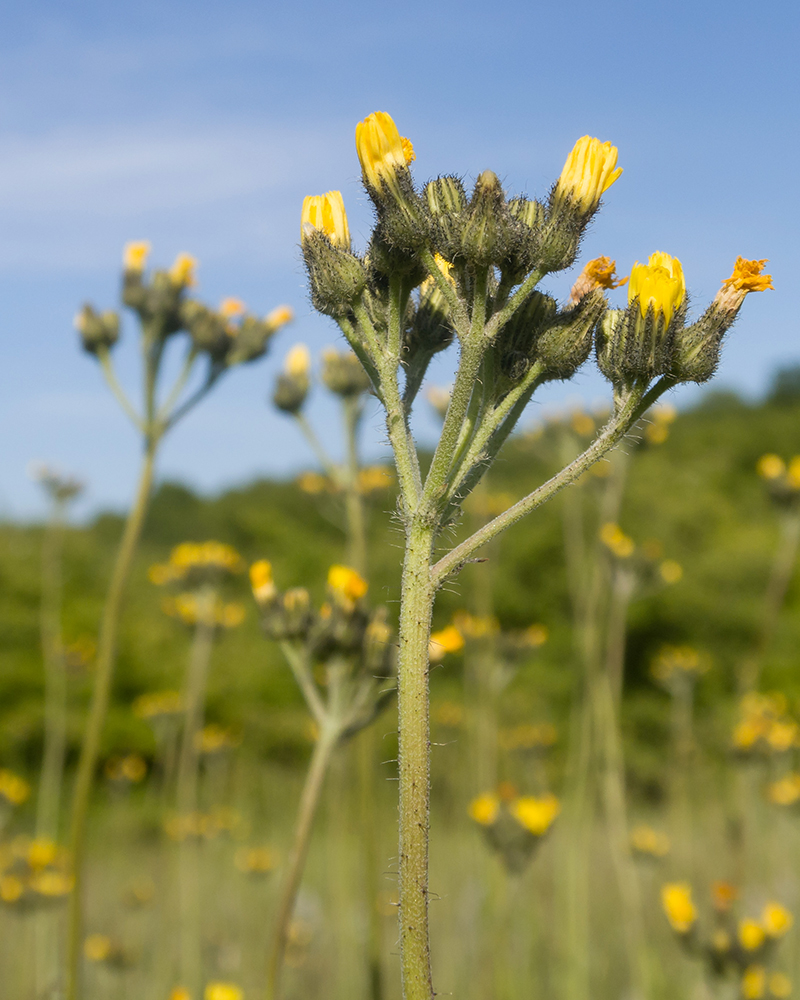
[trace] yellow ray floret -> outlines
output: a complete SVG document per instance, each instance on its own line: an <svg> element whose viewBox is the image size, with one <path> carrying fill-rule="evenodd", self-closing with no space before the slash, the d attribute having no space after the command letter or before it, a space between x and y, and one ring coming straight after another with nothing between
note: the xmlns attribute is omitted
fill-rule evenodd
<svg viewBox="0 0 800 1000"><path fill-rule="evenodd" d="M301 217L301 237L307 224L326 234L334 245L349 250L351 243L347 217L342 196L340 191L330 191L323 195L305 196L303 203Z"/></svg>
<svg viewBox="0 0 800 1000"><path fill-rule="evenodd" d="M618 149L609 142L603 142L587 135L578 140L568 156L556 186L555 198L556 202L567 200L583 212L593 211L597 206L603 193L622 175L622 168L617 167Z"/></svg>
<svg viewBox="0 0 800 1000"><path fill-rule="evenodd" d="M335 594L351 602L357 601L366 594L369 585L354 568L341 565L335 565L330 567L328 575L328 585Z"/></svg>
<svg viewBox="0 0 800 1000"><path fill-rule="evenodd" d="M678 259L662 252L657 252L650 255L647 265L636 262L631 271L628 293L629 304L637 299L642 317L646 316L648 309L652 306L655 316L663 315L665 324L669 324L675 311L683 303L686 293L686 288L682 267Z"/></svg>
<svg viewBox="0 0 800 1000"><path fill-rule="evenodd" d="M195 272L198 264L198 260L188 253L179 253L168 273L171 280L176 286L183 287L193 287L197 284Z"/></svg>
<svg viewBox="0 0 800 1000"><path fill-rule="evenodd" d="M515 799L510 805L510 812L519 823L527 830L536 836L542 836L546 833L561 810L560 802L555 795L549 793L541 797L525 796Z"/></svg>
<svg viewBox="0 0 800 1000"><path fill-rule="evenodd" d="M768 259L756 260L748 260L738 255L731 277L723 281L723 287L730 287L747 292L760 291L774 288L771 275L762 273Z"/></svg>
<svg viewBox="0 0 800 1000"><path fill-rule="evenodd" d="M384 184L392 185L398 171L406 168L415 158L413 147L409 140L400 136L398 129L390 115L378 110L356 125L356 147L366 184L374 190L380 191Z"/></svg>
<svg viewBox="0 0 800 1000"><path fill-rule="evenodd" d="M477 797L471 801L468 810L470 817L479 824L486 826L492 825L496 820L498 816L500 807L500 802L498 797L491 793L486 793Z"/></svg>
<svg viewBox="0 0 800 1000"><path fill-rule="evenodd" d="M264 323L273 331L292 321L294 317L294 311L289 305L281 305L272 310L265 318Z"/></svg>

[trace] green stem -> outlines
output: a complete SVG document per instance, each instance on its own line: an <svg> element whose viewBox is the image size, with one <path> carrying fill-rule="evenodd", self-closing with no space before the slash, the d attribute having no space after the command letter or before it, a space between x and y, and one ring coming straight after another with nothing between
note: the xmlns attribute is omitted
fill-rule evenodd
<svg viewBox="0 0 800 1000"><path fill-rule="evenodd" d="M317 723L321 726L327 714L327 710L319 691L310 668L304 648L288 640L282 640L280 644L281 649L303 694L308 707Z"/></svg>
<svg viewBox="0 0 800 1000"><path fill-rule="evenodd" d="M197 354L197 350L193 345L188 351L181 370L167 398L159 409L158 416L159 421L164 421L168 419L173 408L177 402L190 376Z"/></svg>
<svg viewBox="0 0 800 1000"><path fill-rule="evenodd" d="M435 564L432 571L435 586L440 586L449 575L456 572L467 562L474 552L504 530L550 499L563 488L573 482L622 439L641 413L642 392L632 391L603 430L587 449L564 469L540 487L488 523L452 550Z"/></svg>
<svg viewBox="0 0 800 1000"><path fill-rule="evenodd" d="M179 823L198 810L198 776L199 754L197 739L203 725L204 709L208 674L215 632L214 612L217 594L214 586L207 586L197 596L197 618L184 691L184 722L178 768L176 802ZM181 980L194 994L201 985L202 960L199 921L201 909L198 891L199 879L197 845L184 836L179 843L178 851L180 934L180 964Z"/></svg>
<svg viewBox="0 0 800 1000"><path fill-rule="evenodd" d="M327 725L322 727L312 755L299 805L296 827L280 897L278 913L269 956L267 978L266 1000L278 1000L280 993L280 980L291 920L310 842L310 838L322 788L332 755L339 738L338 726Z"/></svg>
<svg viewBox="0 0 800 1000"><path fill-rule="evenodd" d="M508 299L505 305L493 315L486 331L488 339L493 339L506 323L511 319L514 314L524 303L544 275L541 271L535 270L527 277L512 296Z"/></svg>
<svg viewBox="0 0 800 1000"><path fill-rule="evenodd" d="M382 961L382 922L378 907L380 859L379 816L376 794L376 774L377 748L374 725L369 725L358 735L356 748L358 773L359 807L363 849L364 892L367 910L367 940L368 994L369 1000L382 1000L384 993Z"/></svg>
<svg viewBox="0 0 800 1000"><path fill-rule="evenodd" d="M347 525L347 544L349 565L356 569L362 576L367 577L367 547L364 502L359 479L360 475L360 464L358 450L358 430L362 413L362 407L360 399L356 397L347 397L343 402L347 458L345 484L345 501Z"/></svg>
<svg viewBox="0 0 800 1000"><path fill-rule="evenodd" d="M324 472L336 486L341 486L341 475L335 464L325 450L311 425L301 410L293 414L298 425L309 446Z"/></svg>
<svg viewBox="0 0 800 1000"><path fill-rule="evenodd" d="M409 525L402 581L398 672L400 836L399 841L399 909L401 969L404 1000L433 1000L428 923L428 847L430 758L428 673L429 669L428 648L435 591L431 581L433 529L415 520Z"/></svg>
<svg viewBox="0 0 800 1000"><path fill-rule="evenodd" d="M469 319L463 303L457 294L453 283L441 270L435 260L435 256L428 248L420 250L420 258L430 274L447 303L449 311L460 337L469 326Z"/></svg>
<svg viewBox="0 0 800 1000"><path fill-rule="evenodd" d="M77 1000L80 996L79 982L83 924L83 903L86 819L102 733L107 714L116 656L119 625L133 559L141 534L152 486L157 439L151 437L147 442L135 499L127 520L114 567L101 623L91 705L78 766L73 794L70 842L75 881L68 908L68 927L66 1000Z"/></svg>
<svg viewBox="0 0 800 1000"><path fill-rule="evenodd" d="M144 433L145 424L141 417L136 411L117 378L108 348L98 350L97 355L105 380L120 406L137 429Z"/></svg>
<svg viewBox="0 0 800 1000"><path fill-rule="evenodd" d="M42 551L42 590L40 616L41 641L45 678L44 741L41 773L37 803L36 836L57 840L66 738L67 684L61 629L62 595L62 558L65 504L63 500L55 499L50 519L46 528Z"/></svg>

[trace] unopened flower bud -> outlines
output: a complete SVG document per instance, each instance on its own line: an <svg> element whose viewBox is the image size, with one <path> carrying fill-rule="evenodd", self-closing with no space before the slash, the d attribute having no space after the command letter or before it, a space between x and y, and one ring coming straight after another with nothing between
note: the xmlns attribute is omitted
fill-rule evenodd
<svg viewBox="0 0 800 1000"><path fill-rule="evenodd" d="M554 188L551 203L556 211L563 209L570 210L589 217L597 208L603 193L621 176L622 168L617 167L618 149L609 142L602 142L587 135L578 140L568 156L561 174Z"/></svg>
<svg viewBox="0 0 800 1000"><path fill-rule="evenodd" d="M500 267L505 277L515 283L521 281L539 263L543 231L546 219L546 208L537 201L524 198L515 198L508 202L508 213L511 219L512 234L509 239L506 257L500 263Z"/></svg>
<svg viewBox="0 0 800 1000"><path fill-rule="evenodd" d="M119 338L119 317L114 311L106 311L101 314L96 313L91 305L86 304L75 318L74 324L80 335L84 349L89 353L96 354L102 350L107 350L113 346Z"/></svg>
<svg viewBox="0 0 800 1000"><path fill-rule="evenodd" d="M337 395L347 398L358 396L370 389L371 385L369 377L355 354L351 351L340 351L330 347L323 350L321 378L328 390Z"/></svg>
<svg viewBox="0 0 800 1000"><path fill-rule="evenodd" d="M427 183L424 193L431 221L431 238L432 246L447 259L452 260L461 252L461 240L467 205L467 199L461 180L453 176L443 176Z"/></svg>
<svg viewBox="0 0 800 1000"><path fill-rule="evenodd" d="M307 347L302 344L297 344L289 352L285 360L283 372L279 375L273 397L274 405L284 412L295 415L300 411L306 399L310 386L309 374L310 370L310 355Z"/></svg>
<svg viewBox="0 0 800 1000"><path fill-rule="evenodd" d="M271 563L267 560L263 559L252 564L249 571L251 585L254 597L260 606L271 603L277 595L277 590L274 583Z"/></svg>
<svg viewBox="0 0 800 1000"><path fill-rule="evenodd" d="M182 288L193 287L197 284L195 272L197 267L197 260L191 255L183 252L178 254L173 264L168 273L170 279L175 286Z"/></svg>
<svg viewBox="0 0 800 1000"><path fill-rule="evenodd" d="M367 274L362 262L350 252L350 239L344 207L340 192L329 192L321 196L306 196L303 204L301 230L301 247L310 278L312 303L318 311L335 318L347 315L367 285Z"/></svg>
<svg viewBox="0 0 800 1000"><path fill-rule="evenodd" d="M502 260L507 251L510 234L510 225L505 203L505 195L496 174L488 170L479 175L467 210L465 222L462 233L462 254L472 266L487 267Z"/></svg>
<svg viewBox="0 0 800 1000"><path fill-rule="evenodd" d="M223 359L230 349L232 333L224 317L208 308L201 303L194 300L185 300L180 307L181 322L189 334L196 350L207 354L216 359Z"/></svg>
<svg viewBox="0 0 800 1000"><path fill-rule="evenodd" d="M123 252L123 270L140 273L144 271L151 248L151 244L147 241L132 241L125 244Z"/></svg>
<svg viewBox="0 0 800 1000"><path fill-rule="evenodd" d="M347 251L351 249L350 233L343 199L340 191L330 191L323 195L304 197L301 215L301 240L306 236L306 225L310 225L315 229L326 234L333 245Z"/></svg>

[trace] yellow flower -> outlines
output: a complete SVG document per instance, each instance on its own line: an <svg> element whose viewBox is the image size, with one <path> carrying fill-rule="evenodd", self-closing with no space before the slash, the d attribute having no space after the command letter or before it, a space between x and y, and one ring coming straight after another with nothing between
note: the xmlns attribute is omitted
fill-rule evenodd
<svg viewBox="0 0 800 1000"><path fill-rule="evenodd" d="M679 883L666 883L661 890L661 899L663 908L670 924L675 931L680 934L687 934L693 926L697 918L697 912L693 902L691 886L686 882Z"/></svg>
<svg viewBox="0 0 800 1000"><path fill-rule="evenodd" d="M112 951L112 940L107 936L99 933L90 935L85 939L84 946L84 955L89 961L99 963L105 961L110 955Z"/></svg>
<svg viewBox="0 0 800 1000"><path fill-rule="evenodd" d="M304 378L308 376L311 364L311 358L309 350L307 346L301 343L293 346L287 354L284 364L284 369L285 373L295 378Z"/></svg>
<svg viewBox="0 0 800 1000"><path fill-rule="evenodd" d="M670 850L670 840L667 835L646 825L639 825L632 830L630 835L631 847L640 854L644 854L659 858L666 856Z"/></svg>
<svg viewBox="0 0 800 1000"><path fill-rule="evenodd" d="M787 806L793 805L800 800L800 774L791 773L772 783L768 786L767 795L769 801L776 805Z"/></svg>
<svg viewBox="0 0 800 1000"><path fill-rule="evenodd" d="M193 287L197 284L195 275L195 271L198 262L193 256L187 253L179 253L168 273L171 280L177 287Z"/></svg>
<svg viewBox="0 0 800 1000"><path fill-rule="evenodd" d="M761 918L764 929L767 935L771 938L778 938L786 934L793 924L793 916L787 909L777 902L771 901L764 906Z"/></svg>
<svg viewBox="0 0 800 1000"><path fill-rule="evenodd" d="M523 827L536 836L543 836L547 831L561 810L561 805L556 796L550 792L541 797L527 796L516 798L510 805L510 812Z"/></svg>
<svg viewBox="0 0 800 1000"><path fill-rule="evenodd" d="M751 292L773 289L771 276L761 273L768 260L748 260L738 256L731 277L723 281L720 289L714 299L713 306L724 313L735 314L741 306L746 296Z"/></svg>
<svg viewBox="0 0 800 1000"><path fill-rule="evenodd" d="M750 951L757 951L763 944L766 937L766 932L763 926L757 921L751 918L746 918L739 921L738 932L738 936L740 943L745 950Z"/></svg>
<svg viewBox="0 0 800 1000"><path fill-rule="evenodd" d="M679 582L683 575L683 570L680 564L674 560L664 560L659 567L659 572L664 582L668 584L673 584Z"/></svg>
<svg viewBox="0 0 800 1000"><path fill-rule="evenodd" d="M774 972L769 977L769 991L771 995L779 1000L784 1000L791 995L792 986L790 978L782 972Z"/></svg>
<svg viewBox="0 0 800 1000"><path fill-rule="evenodd" d="M555 188L555 200L557 204L567 200L583 213L592 212L598 206L601 196L621 176L622 168L617 168L618 149L609 142L602 143L597 139L587 135L578 140L568 156Z"/></svg>
<svg viewBox="0 0 800 1000"><path fill-rule="evenodd" d="M31 869L40 870L52 864L56 859L58 852L57 844L53 840L44 837L40 837L31 841L27 849L27 855L26 859Z"/></svg>
<svg viewBox="0 0 800 1000"><path fill-rule="evenodd" d="M177 986L170 992L168 1000L193 1000L189 990L182 986Z"/></svg>
<svg viewBox="0 0 800 1000"><path fill-rule="evenodd" d="M786 471L786 467L784 461L776 454L769 453L761 456L756 466L758 475L767 480L775 480L783 476Z"/></svg>
<svg viewBox="0 0 800 1000"><path fill-rule="evenodd" d="M485 826L490 826L495 822L498 816L500 807L500 801L498 797L492 793L485 793L473 799L470 803L468 810L469 816L478 823Z"/></svg>
<svg viewBox="0 0 800 1000"><path fill-rule="evenodd" d="M265 318L264 322L269 327L272 332L287 324L293 320L294 316L294 311L289 305L281 305L272 310Z"/></svg>
<svg viewBox="0 0 800 1000"><path fill-rule="evenodd" d="M543 645L547 642L549 636L549 632L546 626L539 624L532 624L522 633L523 641L530 647L537 648Z"/></svg>
<svg viewBox="0 0 800 1000"><path fill-rule="evenodd" d="M335 486L327 477L315 472L310 471L301 474L298 478L297 483L301 490L312 495L317 495L327 491L335 491Z"/></svg>
<svg viewBox="0 0 800 1000"><path fill-rule="evenodd" d="M247 311L244 301L234 297L226 297L220 304L218 311L220 315L227 319L234 318L243 314Z"/></svg>
<svg viewBox="0 0 800 1000"><path fill-rule="evenodd" d="M356 147L365 182L373 191L380 192L386 185L396 196L400 194L397 180L398 172L405 169L416 158L410 140L402 138L390 114L378 111L370 115L356 126Z"/></svg>
<svg viewBox="0 0 800 1000"><path fill-rule="evenodd" d="M251 565L249 573L252 590L258 604L265 604L271 602L277 594L277 589L274 584L271 564L268 560L262 559Z"/></svg>
<svg viewBox="0 0 800 1000"><path fill-rule="evenodd" d="M431 633L429 645L429 659L435 664L441 661L447 653L456 653L462 650L465 644L464 637L460 630L454 625L450 625L441 630Z"/></svg>
<svg viewBox="0 0 800 1000"><path fill-rule="evenodd" d="M123 252L123 266L125 271L141 272L144 270L151 248L151 244L147 241L133 241L125 244Z"/></svg>
<svg viewBox="0 0 800 1000"><path fill-rule="evenodd" d="M348 222L341 191L330 191L323 195L309 196L304 197L301 215L301 239L304 234L306 225L310 225L315 229L326 234L333 245L349 251L351 244Z"/></svg>
<svg viewBox="0 0 800 1000"><path fill-rule="evenodd" d="M717 928L713 933L711 941L714 951L721 953L729 951L731 946L731 938L729 933L723 928Z"/></svg>
<svg viewBox="0 0 800 1000"><path fill-rule="evenodd" d="M359 491L364 494L387 489L394 483L394 476L392 470L386 466L371 466L360 470L358 478Z"/></svg>
<svg viewBox="0 0 800 1000"><path fill-rule="evenodd" d="M24 884L17 876L11 875L4 875L0 877L0 900L6 903L15 903L21 898L24 892Z"/></svg>
<svg viewBox="0 0 800 1000"><path fill-rule="evenodd" d="M760 1000L764 997L766 988L766 971L764 967L759 965L751 965L744 971L741 982L741 993L744 1000Z"/></svg>
<svg viewBox="0 0 800 1000"><path fill-rule="evenodd" d="M791 460L787 472L787 483L795 491L800 490L800 456L794 456Z"/></svg>
<svg viewBox="0 0 800 1000"><path fill-rule="evenodd" d="M278 862L275 852L267 846L259 847L242 847L235 854L234 862L238 870L245 874L264 875L274 870Z"/></svg>
<svg viewBox="0 0 800 1000"><path fill-rule="evenodd" d="M244 994L240 987L233 984L220 982L212 982L207 985L204 992L204 1000L244 1000Z"/></svg>
<svg viewBox="0 0 800 1000"><path fill-rule="evenodd" d="M349 602L356 602L366 594L369 586L367 581L363 579L357 571L349 567L341 565L335 565L329 568L328 577L328 586L335 594Z"/></svg>
<svg viewBox="0 0 800 1000"><path fill-rule="evenodd" d="M611 551L617 557L623 559L628 558L633 554L635 547L633 540L622 532L618 525L611 523L607 523L602 526L600 533L600 539Z"/></svg>
<svg viewBox="0 0 800 1000"><path fill-rule="evenodd" d="M38 873L31 877L30 882L31 889L40 895L50 898L55 898L67 895L71 892L74 886L74 876L66 872L51 870L46 870Z"/></svg>
<svg viewBox="0 0 800 1000"><path fill-rule="evenodd" d="M651 305L656 318L663 313L664 321L668 326L675 311L684 301L686 290L682 267L679 260L663 252L657 252L650 255L647 265L636 262L631 271L628 295L629 305L637 299L642 317L646 316Z"/></svg>
<svg viewBox="0 0 800 1000"><path fill-rule="evenodd" d="M149 719L164 715L177 714L183 710L183 703L181 694L177 691L168 690L156 692L146 693L137 697L133 704L133 713L143 719Z"/></svg>
<svg viewBox="0 0 800 1000"><path fill-rule="evenodd" d="M0 797L5 798L8 803L14 806L19 805L26 801L30 794L30 786L27 781L10 771L5 769L0 769Z"/></svg>

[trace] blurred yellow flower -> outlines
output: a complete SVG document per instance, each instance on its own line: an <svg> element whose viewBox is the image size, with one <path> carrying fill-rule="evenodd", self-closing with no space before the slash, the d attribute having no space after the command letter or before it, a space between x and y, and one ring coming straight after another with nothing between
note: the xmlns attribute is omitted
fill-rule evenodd
<svg viewBox="0 0 800 1000"><path fill-rule="evenodd" d="M197 284L196 279L195 272L198 262L193 256L187 253L179 253L168 273L173 284L179 287L193 287Z"/></svg>
<svg viewBox="0 0 800 1000"><path fill-rule="evenodd" d="M792 806L800 800L800 774L796 773L790 773L770 784L767 789L767 796L770 802L777 805L786 806Z"/></svg>
<svg viewBox="0 0 800 1000"><path fill-rule="evenodd" d="M770 994L779 1000L785 1000L791 995L792 989L792 984L790 979L786 974L779 972L774 972L769 976L768 985Z"/></svg>
<svg viewBox="0 0 800 1000"><path fill-rule="evenodd" d="M106 961L112 953L112 940L106 935L97 933L87 936L84 942L84 954L87 959L92 962L98 963Z"/></svg>
<svg viewBox="0 0 800 1000"><path fill-rule="evenodd" d="M368 591L368 583L355 569L342 565L335 565L330 567L328 574L328 586L335 596L342 598L346 601L354 603L361 599Z"/></svg>
<svg viewBox="0 0 800 1000"><path fill-rule="evenodd" d="M556 204L568 201L580 211L586 213L596 209L603 194L622 174L622 168L617 167L618 149L609 142L603 142L587 135L579 139L569 154L555 187L554 198Z"/></svg>
<svg viewBox="0 0 800 1000"><path fill-rule="evenodd" d="M451 624L440 630L431 633L429 645L429 658L432 663L440 663L446 654L459 652L463 649L465 644L464 637L461 632L456 626Z"/></svg>
<svg viewBox="0 0 800 1000"><path fill-rule="evenodd" d="M26 856L26 860L31 869L36 870L40 870L54 863L58 855L58 847L54 840L44 837L38 837L31 841L27 849Z"/></svg>
<svg viewBox="0 0 800 1000"><path fill-rule="evenodd" d="M611 523L607 523L602 526L599 535L600 539L605 546L616 556L621 559L629 558L633 554L635 547L633 540L623 532L617 524Z"/></svg>
<svg viewBox="0 0 800 1000"><path fill-rule="evenodd" d="M221 982L212 982L207 985L204 992L204 1000L244 1000L244 994L240 987L233 984Z"/></svg>
<svg viewBox="0 0 800 1000"><path fill-rule="evenodd" d="M730 935L724 928L717 928L712 935L711 941L714 951L721 953L729 951L732 943Z"/></svg>
<svg viewBox="0 0 800 1000"><path fill-rule="evenodd" d="M393 485L394 481L394 475L391 469L387 466L371 466L360 470L358 478L359 491L363 494L367 494L387 489Z"/></svg>
<svg viewBox="0 0 800 1000"><path fill-rule="evenodd" d="M766 938L766 931L760 922L751 918L745 918L739 921L738 930L738 939L743 948L748 951L756 951L762 946Z"/></svg>
<svg viewBox="0 0 800 1000"><path fill-rule="evenodd" d="M671 845L669 837L664 833L644 824L640 824L631 830L630 839L632 849L637 853L658 858L664 857L669 853Z"/></svg>
<svg viewBox="0 0 800 1000"><path fill-rule="evenodd" d="M278 863L278 858L274 850L268 846L260 846L258 847L241 847L235 854L234 861L236 868L242 873L254 875L265 875L273 871Z"/></svg>
<svg viewBox="0 0 800 1000"><path fill-rule="evenodd" d="M680 581L683 575L683 568L676 560L664 560L659 567L659 573L666 584L674 584Z"/></svg>
<svg viewBox="0 0 800 1000"><path fill-rule="evenodd" d="M471 800L468 810L469 816L478 823L485 826L490 826L495 822L498 816L500 808L500 800L494 793L485 793Z"/></svg>
<svg viewBox="0 0 800 1000"><path fill-rule="evenodd" d="M712 904L718 912L723 913L728 912L739 895L738 890L732 883L722 880L712 882L711 889Z"/></svg>
<svg viewBox="0 0 800 1000"><path fill-rule="evenodd" d="M151 250L151 244L147 241L132 241L125 244L123 252L123 266L126 271L142 272L146 266L147 259Z"/></svg>
<svg viewBox="0 0 800 1000"><path fill-rule="evenodd" d="M272 310L265 318L264 322L273 332L292 321L294 317L294 311L289 305L281 305Z"/></svg>
<svg viewBox="0 0 800 1000"><path fill-rule="evenodd" d="M685 882L678 883L668 883L662 886L661 893L662 905L668 920L673 929L680 934L687 934L692 928L697 918L697 912L693 902L691 886Z"/></svg>
<svg viewBox="0 0 800 1000"><path fill-rule="evenodd" d="M786 468L784 461L776 454L769 453L764 455L759 459L756 467L758 475L763 478L769 480L774 480L779 478L784 475Z"/></svg>
<svg viewBox="0 0 800 1000"><path fill-rule="evenodd" d="M520 797L511 802L509 809L514 818L527 830L536 836L542 836L546 833L561 810L561 805L556 796L550 792L540 797L532 796Z"/></svg>
<svg viewBox="0 0 800 1000"><path fill-rule="evenodd" d="M786 934L793 924L793 917L790 911L775 901L770 901L765 906L762 912L761 921L767 936L771 938L779 938Z"/></svg>
<svg viewBox="0 0 800 1000"><path fill-rule="evenodd" d="M15 806L20 805L26 801L30 795L30 784L22 778L10 771L5 769L0 769L0 797L4 798L10 805Z"/></svg>
<svg viewBox="0 0 800 1000"><path fill-rule="evenodd" d="M764 967L759 965L752 965L746 968L742 976L741 985L741 994L744 1000L760 1000L765 996L766 986L766 971Z"/></svg>
<svg viewBox="0 0 800 1000"><path fill-rule="evenodd" d="M636 262L632 268L628 292L629 305L637 300L642 317L646 316L651 306L656 317L663 315L665 324L669 324L676 309L680 307L685 297L686 289L682 268L679 260L663 252L657 252L650 255L647 265Z"/></svg>
<svg viewBox="0 0 800 1000"><path fill-rule="evenodd" d="M24 892L24 885L21 879L13 875L2 875L0 878L0 900L6 903L12 904L17 902L22 896Z"/></svg>
<svg viewBox="0 0 800 1000"><path fill-rule="evenodd" d="M73 889L75 880L73 875L67 872L50 869L33 874L30 880L29 885L32 890L42 896L50 898L58 898L69 894Z"/></svg>
<svg viewBox="0 0 800 1000"><path fill-rule="evenodd" d="M277 589L274 584L271 563L265 558L252 564L249 571L250 581L254 596L258 604L266 604L273 600L277 594Z"/></svg>
<svg viewBox="0 0 800 1000"><path fill-rule="evenodd" d="M177 986L172 989L167 1000L193 1000L190 991L182 986Z"/></svg>
<svg viewBox="0 0 800 1000"><path fill-rule="evenodd" d="M295 378L302 378L307 377L310 371L311 363L311 358L309 349L305 344L299 343L293 346L289 351L284 362L284 371L289 375Z"/></svg>
<svg viewBox="0 0 800 1000"><path fill-rule="evenodd" d="M581 411L574 411L571 416L571 425L574 432L578 435L583 437L587 437L593 434L596 428L594 419L589 415Z"/></svg>
<svg viewBox="0 0 800 1000"><path fill-rule="evenodd" d="M133 703L132 710L137 717L148 720L164 715L171 715L180 713L183 709L183 703L181 693L173 690L145 693L137 697Z"/></svg>

